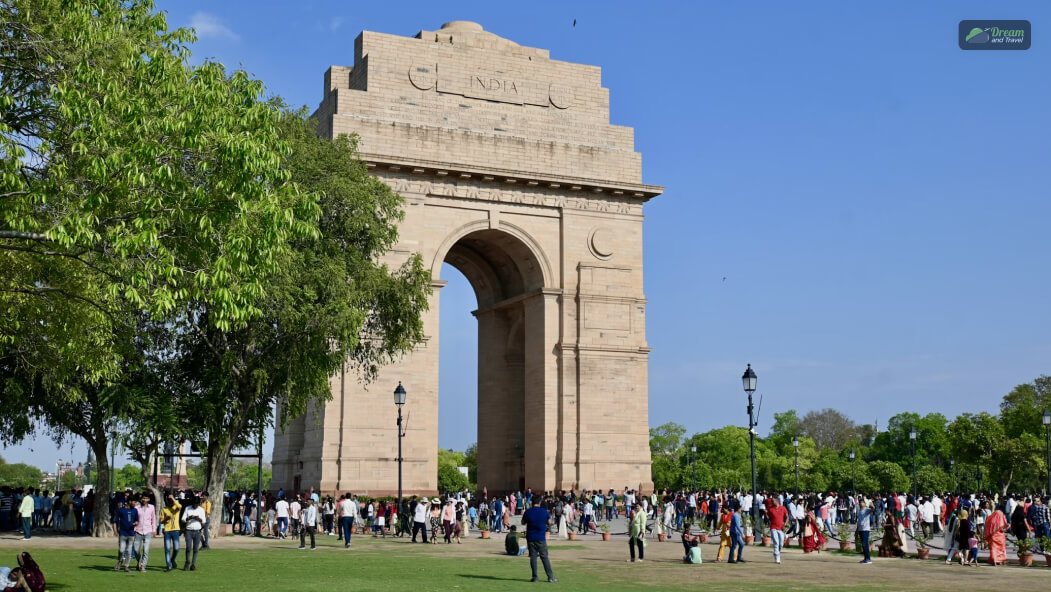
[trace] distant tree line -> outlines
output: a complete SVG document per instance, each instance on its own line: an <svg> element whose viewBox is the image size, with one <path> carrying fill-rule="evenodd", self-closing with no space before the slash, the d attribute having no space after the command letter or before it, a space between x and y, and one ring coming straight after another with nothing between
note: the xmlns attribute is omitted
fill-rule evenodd
<svg viewBox="0 0 1051 592"><path fill-rule="evenodd" d="M859 492L911 491L913 482L913 459L910 432L915 429L916 480L921 491L962 491L1035 492L1047 490L1044 429L1041 418L1044 409L1051 408L1051 376L1041 376L1030 383L1019 385L1002 398L999 413L963 412L950 419L941 413L918 414L905 411L891 417L881 432L872 424L857 424L845 414L833 408L807 412L801 419L796 409L774 414L774 423L767 437L756 437L757 476L759 489L794 491L796 484L796 452L792 439L798 438L799 488L806 491L851 491L854 480ZM746 427L726 426L687 437L685 427L669 422L650 430L653 481L658 489L751 489L751 475L748 431ZM856 457L853 467L849 456L853 448Z"/></svg>

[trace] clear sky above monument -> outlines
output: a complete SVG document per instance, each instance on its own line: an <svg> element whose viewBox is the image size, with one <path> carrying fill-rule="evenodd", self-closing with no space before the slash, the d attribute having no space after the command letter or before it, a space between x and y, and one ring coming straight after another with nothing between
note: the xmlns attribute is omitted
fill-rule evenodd
<svg viewBox="0 0 1051 592"><path fill-rule="evenodd" d="M1051 21L1051 4L1044 2L717 2L354 3L161 0L172 26L196 25L201 38L193 53L248 69L291 104L317 107L327 66L353 63L353 40L362 29L407 35L459 18L479 22L485 29L524 45L548 49L552 58L601 66L610 97L612 123L634 127L645 182L667 186L665 194L647 204L645 230L647 316L650 363L650 425L677 420L693 432L747 420L739 377L749 361L759 375L760 431L765 433L776 410L836 407L860 422L881 421L900 411L956 413L997 409L999 398L1017 384L1051 372L1051 251L1047 228L1051 213L1051 78L1051 40L1039 36ZM440 445L460 449L476 440L473 296L461 275L447 267L443 292ZM1029 19L1036 37L1030 50L1006 52L961 51L957 44L957 22L984 18ZM46 467L69 455L42 440L2 451L5 458Z"/></svg>

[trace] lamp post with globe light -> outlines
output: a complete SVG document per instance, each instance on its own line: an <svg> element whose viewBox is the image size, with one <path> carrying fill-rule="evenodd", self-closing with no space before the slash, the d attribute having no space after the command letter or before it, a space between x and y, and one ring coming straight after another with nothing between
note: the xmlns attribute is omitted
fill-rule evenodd
<svg viewBox="0 0 1051 592"><path fill-rule="evenodd" d="M1045 408L1042 415L1042 422L1045 429L1045 450L1048 475L1048 484L1047 495L1051 495L1051 411Z"/></svg>
<svg viewBox="0 0 1051 592"><path fill-rule="evenodd" d="M398 439L398 454L397 458L398 468L398 486L397 511L402 512L402 466L403 462L402 449L402 440L404 436L402 412L402 408L406 401L407 392L400 381L394 392L394 401L397 407L398 413L397 421Z"/></svg>
<svg viewBox="0 0 1051 592"><path fill-rule="evenodd" d="M852 495L857 496L856 485L856 479L855 456L855 451L852 447L849 453L849 457L851 462L852 470Z"/></svg>
<svg viewBox="0 0 1051 592"><path fill-rule="evenodd" d="M798 456L799 440L798 436L794 436L792 442L794 448L795 456L795 492L798 497L799 494L799 467Z"/></svg>
<svg viewBox="0 0 1051 592"><path fill-rule="evenodd" d="M749 433L752 487L752 499L751 512L753 524L755 524L758 517L758 503L755 448L755 430L754 409L752 397L756 389L757 379L757 375L751 368L749 363L742 377L743 387L748 396Z"/></svg>
<svg viewBox="0 0 1051 592"><path fill-rule="evenodd" d="M911 428L909 434L913 464L914 489L914 499L918 500L918 485L917 476L916 453L916 444L917 432L915 428Z"/></svg>

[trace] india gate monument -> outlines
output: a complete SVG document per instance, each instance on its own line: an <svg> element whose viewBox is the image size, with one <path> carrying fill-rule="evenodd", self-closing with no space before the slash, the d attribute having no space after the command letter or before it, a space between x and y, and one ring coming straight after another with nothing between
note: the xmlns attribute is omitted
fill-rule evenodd
<svg viewBox="0 0 1051 592"><path fill-rule="evenodd" d="M392 392L400 380L409 392L403 454L404 493L432 494L437 490L439 322L443 262L451 264L468 279L477 297L478 357L478 487L489 491L633 488L652 490L648 425L648 355L643 284L643 205L664 188L642 183L641 155L634 150L634 129L610 124L609 89L602 87L600 67L552 60L548 50L522 46L484 30L476 22L456 21L412 38L365 31L355 41L354 66L333 66L325 73L323 98L316 112L321 135L358 134L361 158L375 175L404 197L405 220L399 227L400 244L385 257L393 267L418 252L431 270L433 291L424 320L425 339L409 355L380 370L378 380L364 387L350 370L331 377L332 398L277 431L273 449L273 488L390 495L398 492L398 429Z"/></svg>

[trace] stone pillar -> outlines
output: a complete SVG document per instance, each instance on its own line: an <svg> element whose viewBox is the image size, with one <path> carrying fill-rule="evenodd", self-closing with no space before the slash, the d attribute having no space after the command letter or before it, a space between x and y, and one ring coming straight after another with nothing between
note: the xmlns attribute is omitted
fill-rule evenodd
<svg viewBox="0 0 1051 592"><path fill-rule="evenodd" d="M526 333L525 338L525 398L524 411L526 444L525 461L525 485L535 490L544 491L556 489L555 471L558 443L559 353L558 349L561 293L556 290L543 290L524 301Z"/></svg>

